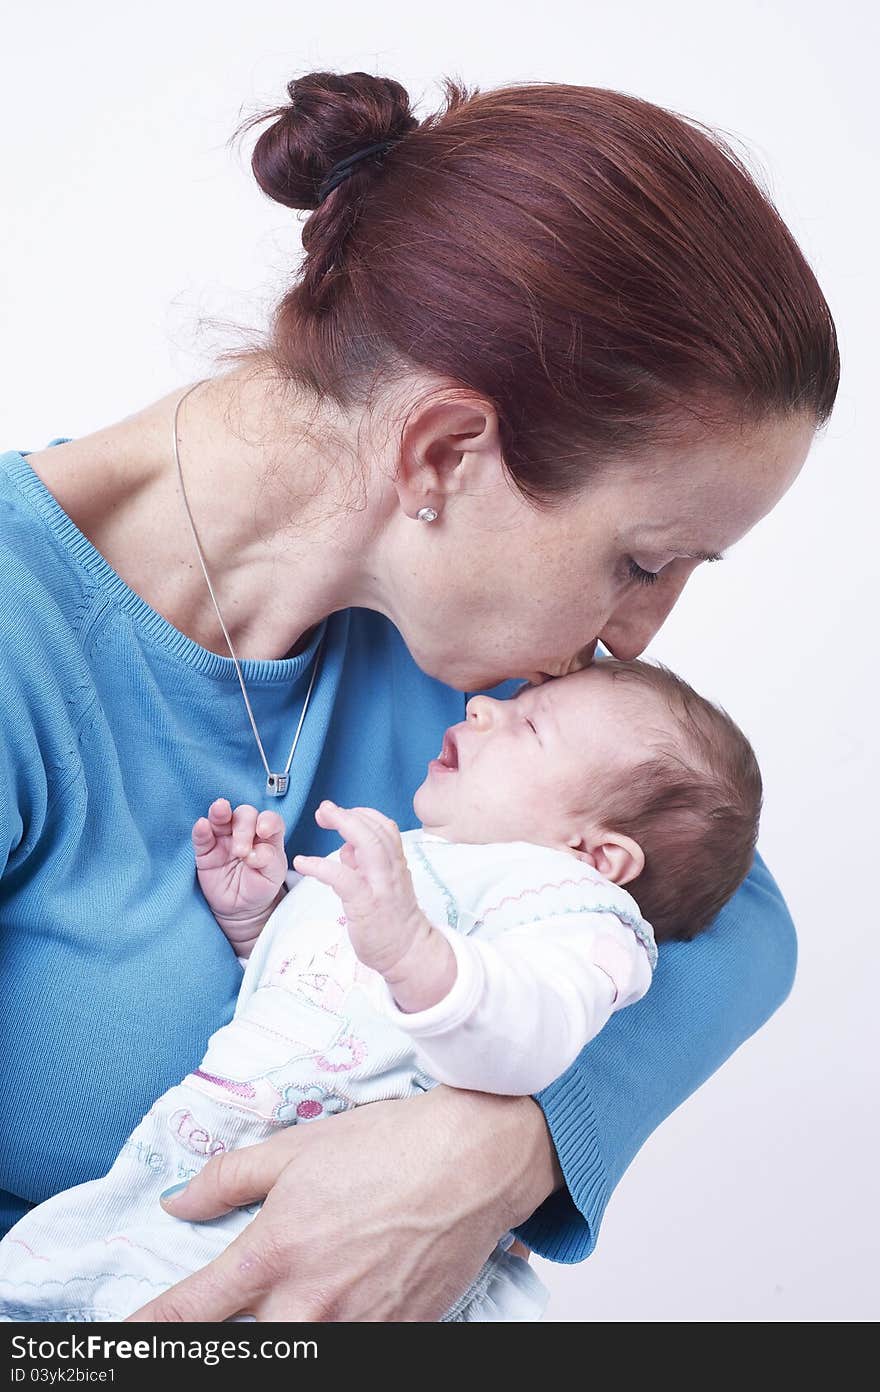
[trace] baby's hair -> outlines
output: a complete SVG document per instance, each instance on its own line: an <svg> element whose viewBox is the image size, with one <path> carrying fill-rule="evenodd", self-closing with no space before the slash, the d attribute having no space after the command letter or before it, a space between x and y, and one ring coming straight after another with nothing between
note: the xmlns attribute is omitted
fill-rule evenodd
<svg viewBox="0 0 880 1392"><path fill-rule="evenodd" d="M622 661L610 658L599 661L615 680L644 685L661 694L684 740L674 744L659 726L651 755L627 771L624 782L609 783L601 814L608 829L630 836L642 847L646 863L641 874L627 885L653 929L657 941L690 940L709 925L745 879L753 863L763 796L761 773L751 744L726 711L699 695L689 684L663 665L642 660Z"/></svg>

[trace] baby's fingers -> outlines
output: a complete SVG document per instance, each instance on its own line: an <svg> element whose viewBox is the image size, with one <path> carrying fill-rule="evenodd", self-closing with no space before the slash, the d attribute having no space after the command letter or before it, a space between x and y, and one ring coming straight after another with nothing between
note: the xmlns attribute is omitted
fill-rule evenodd
<svg viewBox="0 0 880 1392"><path fill-rule="evenodd" d="M201 817L194 824L191 835L193 845L197 854L203 854L211 850L217 842L214 830L207 817Z"/></svg>
<svg viewBox="0 0 880 1392"><path fill-rule="evenodd" d="M284 853L285 824L283 819L278 813L271 811L262 811L256 821L256 835L261 841L269 844Z"/></svg>
<svg viewBox="0 0 880 1392"><path fill-rule="evenodd" d="M361 809L344 809L329 801L320 803L315 815L321 826L336 829L340 836L357 851L357 864L362 869L378 869L387 861L391 844L382 829Z"/></svg>
<svg viewBox="0 0 880 1392"><path fill-rule="evenodd" d="M277 850L267 842L259 842L249 853L246 859L247 866L251 869L260 871L266 869L277 860Z"/></svg>
<svg viewBox="0 0 880 1392"><path fill-rule="evenodd" d="M228 832L232 821L232 809L229 800L225 798L217 798L210 806L208 812L208 818L213 828L218 832Z"/></svg>
<svg viewBox="0 0 880 1392"><path fill-rule="evenodd" d="M294 870L305 876L311 876L330 887L341 899L358 887L358 876L355 872L341 863L325 857L301 855L294 856L292 864Z"/></svg>
<svg viewBox="0 0 880 1392"><path fill-rule="evenodd" d="M256 808L247 804L240 804L234 811L232 817L232 837L234 854L244 859L252 849L256 831L258 813Z"/></svg>

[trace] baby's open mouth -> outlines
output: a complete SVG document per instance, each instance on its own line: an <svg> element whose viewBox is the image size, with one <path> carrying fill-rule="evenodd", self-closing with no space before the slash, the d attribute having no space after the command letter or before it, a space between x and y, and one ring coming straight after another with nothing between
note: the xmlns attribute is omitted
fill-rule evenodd
<svg viewBox="0 0 880 1392"><path fill-rule="evenodd" d="M441 751L437 758L434 762L438 763L449 769L458 769L458 753L454 737L449 729L444 736Z"/></svg>

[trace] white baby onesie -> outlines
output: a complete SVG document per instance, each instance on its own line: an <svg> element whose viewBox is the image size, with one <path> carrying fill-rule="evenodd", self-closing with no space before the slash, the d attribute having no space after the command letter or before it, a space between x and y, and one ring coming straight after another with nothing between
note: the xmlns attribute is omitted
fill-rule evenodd
<svg viewBox="0 0 880 1392"><path fill-rule="evenodd" d="M348 937L342 902L328 887L290 872L290 891L270 918L247 964L233 1019L212 1035L200 1066L161 1096L134 1130L107 1175L59 1193L26 1214L0 1243L0 1320L119 1320L217 1256L259 1211L259 1203L204 1223L187 1223L167 1215L157 1201L162 1191L193 1176L214 1154L267 1140L281 1126L315 1121L363 1103L413 1095L440 1083L482 1091L528 1096L562 1074L612 1014L645 994L657 959L653 935L632 897L567 852L523 842L461 845L416 828L401 837L419 905L445 935L456 953L457 979L443 1001L415 1015L399 1012L383 979L358 961ZM538 1320L548 1293L527 1262L508 1253L509 1234L443 1320Z"/></svg>

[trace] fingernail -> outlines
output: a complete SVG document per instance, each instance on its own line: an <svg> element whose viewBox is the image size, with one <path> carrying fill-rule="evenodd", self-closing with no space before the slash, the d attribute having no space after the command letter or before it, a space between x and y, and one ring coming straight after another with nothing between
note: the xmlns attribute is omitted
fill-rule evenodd
<svg viewBox="0 0 880 1392"><path fill-rule="evenodd" d="M169 1188L160 1194L160 1199L165 1200L176 1196L188 1187L189 1181L184 1181Z"/></svg>

